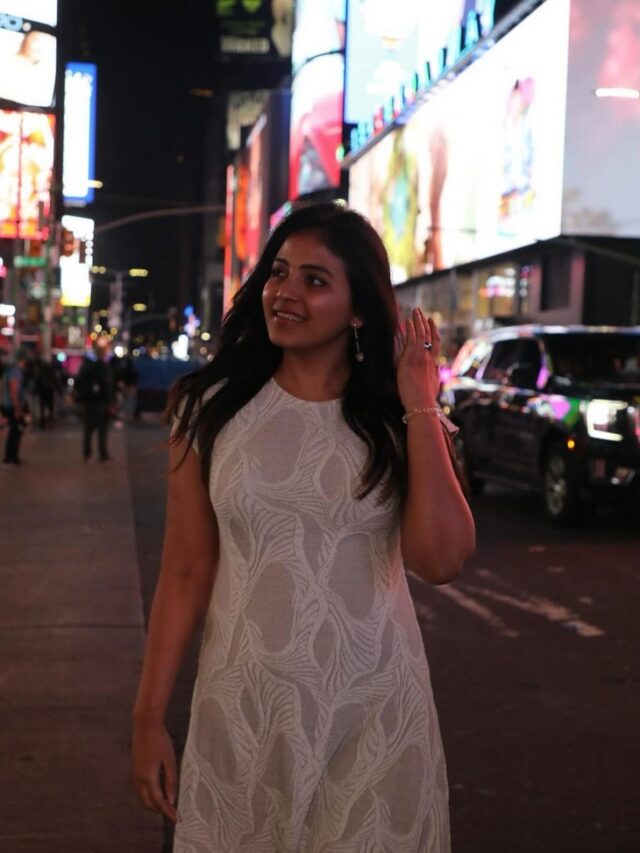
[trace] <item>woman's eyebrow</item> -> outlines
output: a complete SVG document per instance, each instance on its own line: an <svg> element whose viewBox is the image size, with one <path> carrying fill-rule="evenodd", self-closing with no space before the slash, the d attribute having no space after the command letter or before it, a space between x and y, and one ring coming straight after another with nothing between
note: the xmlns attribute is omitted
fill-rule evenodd
<svg viewBox="0 0 640 853"><path fill-rule="evenodd" d="M334 277L333 276L332 272L327 268L319 264L308 263L306 264L301 264L299 269L306 270L319 271L330 277ZM289 267L290 265L288 261L285 258L279 257L274 258L274 263L278 262L285 265Z"/></svg>
<svg viewBox="0 0 640 853"><path fill-rule="evenodd" d="M318 264L301 264L299 269L319 271L331 277L333 276L330 270L323 266Z"/></svg>

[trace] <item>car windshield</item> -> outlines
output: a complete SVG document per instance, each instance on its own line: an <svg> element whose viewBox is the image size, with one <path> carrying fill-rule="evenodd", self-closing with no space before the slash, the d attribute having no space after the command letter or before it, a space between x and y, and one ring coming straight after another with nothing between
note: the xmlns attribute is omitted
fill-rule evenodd
<svg viewBox="0 0 640 853"><path fill-rule="evenodd" d="M580 381L595 381L620 383L640 381L640 335L629 333L564 333L544 336L544 341L551 363L552 374L558 377Z"/></svg>

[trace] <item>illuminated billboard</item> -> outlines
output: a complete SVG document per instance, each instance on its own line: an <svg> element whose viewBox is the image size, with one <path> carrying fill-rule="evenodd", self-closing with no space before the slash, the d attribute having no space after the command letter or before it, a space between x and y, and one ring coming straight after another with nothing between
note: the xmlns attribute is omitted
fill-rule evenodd
<svg viewBox="0 0 640 853"><path fill-rule="evenodd" d="M263 109L268 95L269 89L250 91L233 91L228 93L227 100L227 110L226 133L227 147L229 151L236 151L240 149L242 142L242 133L243 129L247 130L253 126Z"/></svg>
<svg viewBox="0 0 640 853"><path fill-rule="evenodd" d="M59 260L60 274L61 304L68 307L89 307L91 296L91 283L90 272L93 260L94 219L76 216L64 215L61 221L62 227L72 233L74 238L72 255L66 256L61 256Z"/></svg>
<svg viewBox="0 0 640 853"><path fill-rule="evenodd" d="M251 55L267 55L285 57L291 56L291 32L293 0L216 0L215 7L218 24L220 52L224 54Z"/></svg>
<svg viewBox="0 0 640 853"><path fill-rule="evenodd" d="M56 72L56 38L51 34L35 30L24 32L0 28L0 99L7 100L21 105L47 108L53 105Z"/></svg>
<svg viewBox="0 0 640 853"><path fill-rule="evenodd" d="M637 161L640 148L640 9L637 0L572 0L566 141L564 175L563 234L637 237L640 233L640 168Z"/></svg>
<svg viewBox="0 0 640 853"><path fill-rule="evenodd" d="M390 259L394 283L510 250L559 235L561 227L563 165L570 0L548 0L491 49L417 109L405 126L387 135L350 167L350 205L367 215L383 237Z"/></svg>
<svg viewBox="0 0 640 853"><path fill-rule="evenodd" d="M92 202L94 198L94 188L88 184L95 178L96 90L97 78L96 65L84 63L68 63L65 72L64 107L63 176L63 193L65 201L70 204L83 205Z"/></svg>
<svg viewBox="0 0 640 853"><path fill-rule="evenodd" d="M346 44L345 122L354 124L370 119L378 107L398 92L401 86L409 84L412 74L428 60L435 67L439 66L438 54L452 39L460 36L460 28L471 23L469 16L475 13L480 17L473 20L476 27L479 19L481 33L489 32L493 25L495 0L448 0L444 2L417 3L412 0L348 0L348 24Z"/></svg>
<svg viewBox="0 0 640 853"><path fill-rule="evenodd" d="M37 22L55 27L57 23L57 0L1 0L0 7L3 13L14 18L22 18L33 22Z"/></svg>
<svg viewBox="0 0 640 853"><path fill-rule="evenodd" d="M340 186L340 164L339 151L342 141L342 129L346 0L297 0L292 52L292 66L294 75L291 88L291 113L289 183L289 195L292 199L309 193Z"/></svg>
<svg viewBox="0 0 640 853"><path fill-rule="evenodd" d="M0 238L46 239L49 232L50 194L53 168L55 116L40 113L0 110Z"/></svg>

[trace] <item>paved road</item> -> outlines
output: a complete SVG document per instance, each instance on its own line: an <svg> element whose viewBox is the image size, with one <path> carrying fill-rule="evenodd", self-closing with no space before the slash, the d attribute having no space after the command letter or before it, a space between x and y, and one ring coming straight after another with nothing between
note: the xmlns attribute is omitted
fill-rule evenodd
<svg viewBox="0 0 640 853"><path fill-rule="evenodd" d="M450 587L432 588L411 577L410 583L427 648L449 766L454 853L636 853L640 848L640 727L640 525L637 517L604 512L585 529L562 531L548 527L536 497L491 488L473 503L479 530L479 548L460 579ZM164 506L164 452L148 453L148 449L162 441L163 433L150 421L127 431L143 589L147 603L152 591L160 552ZM179 741L186 725L194 653L172 705L171 727Z"/></svg>

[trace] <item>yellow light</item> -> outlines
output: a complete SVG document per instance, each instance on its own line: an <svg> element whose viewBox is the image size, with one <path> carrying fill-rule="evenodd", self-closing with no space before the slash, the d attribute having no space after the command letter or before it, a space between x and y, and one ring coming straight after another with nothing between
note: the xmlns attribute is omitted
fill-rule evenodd
<svg viewBox="0 0 640 853"><path fill-rule="evenodd" d="M107 268L103 266L92 266L91 268L91 272L95 275L99 274L101 275L106 274L107 270Z"/></svg>
<svg viewBox="0 0 640 853"><path fill-rule="evenodd" d="M201 335L201 340L204 341L209 341L211 337L210 333L206 332L203 332Z"/></svg>
<svg viewBox="0 0 640 853"><path fill-rule="evenodd" d="M95 341L95 339L96 341L98 336L97 333L93 332L90 334L90 338Z"/></svg>
<svg viewBox="0 0 640 853"><path fill-rule="evenodd" d="M567 442L567 448L571 450L575 449L576 443L574 439L568 439Z"/></svg>
<svg viewBox="0 0 640 853"><path fill-rule="evenodd" d="M139 277L143 278L148 276L150 272L146 269L138 268L131 268L128 272L131 277Z"/></svg>
<svg viewBox="0 0 640 853"><path fill-rule="evenodd" d="M114 336L117 334L117 328L113 327L110 329L110 333L113 337Z"/></svg>
<svg viewBox="0 0 640 853"><path fill-rule="evenodd" d="M103 309L99 311L99 316L104 317L108 317L108 311Z"/></svg>
<svg viewBox="0 0 640 853"><path fill-rule="evenodd" d="M87 181L87 186L91 188L98 189L104 188L103 187L103 182L99 180L93 179L91 179Z"/></svg>
<svg viewBox="0 0 640 853"><path fill-rule="evenodd" d="M136 303L132 306L134 311L139 312L143 312L147 310L147 305L143 303Z"/></svg>

